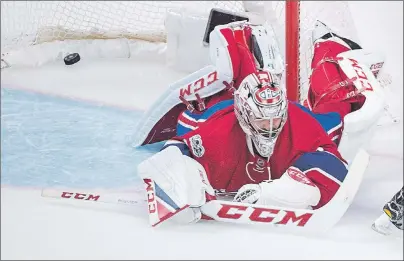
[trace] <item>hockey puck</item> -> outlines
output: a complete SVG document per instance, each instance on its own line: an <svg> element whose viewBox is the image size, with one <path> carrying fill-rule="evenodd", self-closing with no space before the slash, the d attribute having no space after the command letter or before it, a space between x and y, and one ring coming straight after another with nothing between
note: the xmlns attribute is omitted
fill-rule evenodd
<svg viewBox="0 0 404 261"><path fill-rule="evenodd" d="M71 65L77 63L79 60L80 62L80 55L77 53L73 53L68 55L64 58L64 63L67 65Z"/></svg>

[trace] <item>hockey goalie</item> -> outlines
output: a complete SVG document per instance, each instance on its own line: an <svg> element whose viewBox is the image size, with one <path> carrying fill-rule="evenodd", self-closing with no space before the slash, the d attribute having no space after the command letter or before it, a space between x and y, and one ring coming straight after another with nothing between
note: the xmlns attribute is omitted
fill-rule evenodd
<svg viewBox="0 0 404 261"><path fill-rule="evenodd" d="M354 42L334 33L323 23L317 22L313 31L314 54L312 58L308 107L287 100L284 74L276 70L270 46L273 42L262 25L254 25L247 22L235 22L225 25L218 25L210 34L210 51L212 66L195 73L172 85L158 102L144 116L141 138L137 142L142 145L165 141L165 145L160 151L139 164L138 175L145 181L151 225L156 225L168 219L180 223L192 223L208 217L203 211L203 206L215 199L222 198L248 206L274 206L304 210L315 210L323 208L330 202L346 179L349 163L339 148L349 142L344 140L346 121L350 121L349 131L353 133L358 129L368 128L376 122L383 108L383 104L374 75L361 60L363 54L355 52L362 48ZM242 214L229 212L225 215L235 218ZM349 119L353 114L360 122Z"/></svg>

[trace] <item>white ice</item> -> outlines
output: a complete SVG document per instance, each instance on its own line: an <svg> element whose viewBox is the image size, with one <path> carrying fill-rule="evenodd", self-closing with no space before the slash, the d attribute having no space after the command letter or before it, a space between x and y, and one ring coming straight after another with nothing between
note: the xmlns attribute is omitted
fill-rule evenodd
<svg viewBox="0 0 404 261"><path fill-rule="evenodd" d="M336 227L324 235L307 237L280 233L260 227L203 222L187 226L163 226L152 229L148 224L146 209L143 205L135 207L97 203L65 201L41 198L39 185L33 179L22 187L2 183L1 194L1 259L237 259L372 259L376 260L403 259L403 239L380 235L371 230L370 225L381 213L381 208L403 184L403 131L402 127L403 45L403 2L350 2L357 28L363 47L384 52L386 56L385 70L393 76L393 84L387 88L391 115L386 114L374 138L367 148L371 155L371 161L359 191L352 205ZM121 59L105 60L83 61L69 68L60 63L47 65L37 68L11 68L1 71L2 99L4 89L21 89L67 97L108 106L114 106L131 110L146 109L166 86L185 75L151 62ZM99 126L99 131L119 135L119 127L115 121ZM65 177L79 180L83 178L75 169ZM3 135L3 124L10 115L6 115L2 104L2 139ZM136 164L129 163L123 167L135 170ZM19 162L20 168L34 163ZM400 119L398 123L392 123L392 117ZM24 139L24 130L18 130ZM152 152L144 151L143 157ZM32 154L28 159L37 160ZM18 155L7 155L12 157L18 159ZM101 138L93 142L106 141ZM2 154L2 176L4 165ZM95 176L91 182L98 182ZM100 146L98 150L108 148Z"/></svg>

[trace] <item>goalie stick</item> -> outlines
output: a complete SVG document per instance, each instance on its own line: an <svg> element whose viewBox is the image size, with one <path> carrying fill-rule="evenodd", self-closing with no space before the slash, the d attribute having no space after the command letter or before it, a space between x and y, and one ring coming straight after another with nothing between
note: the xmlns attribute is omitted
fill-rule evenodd
<svg viewBox="0 0 404 261"><path fill-rule="evenodd" d="M217 221L246 224L263 224L272 226L282 230L293 232L306 232L313 233L325 232L337 224L351 204L359 188L369 161L369 155L365 150L360 149L351 164L347 175L344 181L335 196L326 205L319 209L314 210L285 208L275 206L259 205L235 202L223 200L213 200L209 201L201 207L201 211L204 215L206 219L212 219ZM137 205L141 202L146 202L146 200L140 200L129 194L111 193L81 193L70 190L56 189L42 189L42 196L46 197L63 198L72 200L91 201L120 204Z"/></svg>
<svg viewBox="0 0 404 261"><path fill-rule="evenodd" d="M105 192L95 191L90 192L88 191L84 193L82 189L62 188L43 188L40 196L50 198L67 199L77 201L89 201L96 202L117 204L132 205L138 205L141 201L146 202L146 199L140 199L135 197L134 193L109 192Z"/></svg>
<svg viewBox="0 0 404 261"><path fill-rule="evenodd" d="M359 188L369 161L369 154L361 148L356 155L350 167L347 175L341 186L335 196L326 205L319 209L313 210L285 208L273 206L259 205L225 201L221 200L213 200L206 203L201 208L203 214L215 220L220 221L236 223L260 224L266 224L281 228L288 230L314 232L325 232L334 226L343 216L351 204Z"/></svg>

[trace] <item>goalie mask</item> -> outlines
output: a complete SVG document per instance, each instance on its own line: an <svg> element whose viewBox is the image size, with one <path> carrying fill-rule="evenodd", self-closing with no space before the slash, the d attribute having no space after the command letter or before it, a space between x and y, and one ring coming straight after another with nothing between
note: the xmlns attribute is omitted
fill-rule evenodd
<svg viewBox="0 0 404 261"><path fill-rule="evenodd" d="M277 138L283 127L287 119L287 101L285 93L273 76L268 72L261 72L257 75L252 73L244 79L234 94L234 106L235 114L243 131L251 138L256 149L261 156L266 157L271 157Z"/></svg>

